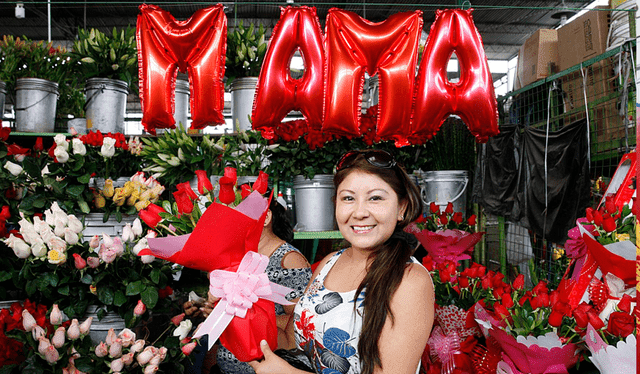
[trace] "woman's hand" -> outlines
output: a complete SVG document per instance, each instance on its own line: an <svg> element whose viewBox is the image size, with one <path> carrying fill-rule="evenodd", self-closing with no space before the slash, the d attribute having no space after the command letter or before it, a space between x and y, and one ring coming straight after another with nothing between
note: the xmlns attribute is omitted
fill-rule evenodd
<svg viewBox="0 0 640 374"><path fill-rule="evenodd" d="M261 361L254 360L247 363L255 370L256 374L289 374L299 372L291 366L283 359L272 352L268 344L265 340L262 340L260 346L265 358Z"/></svg>

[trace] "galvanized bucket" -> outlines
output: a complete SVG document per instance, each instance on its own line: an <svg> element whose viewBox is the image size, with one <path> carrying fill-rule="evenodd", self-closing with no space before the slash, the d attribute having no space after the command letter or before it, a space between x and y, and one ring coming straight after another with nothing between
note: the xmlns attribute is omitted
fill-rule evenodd
<svg viewBox="0 0 640 374"><path fill-rule="evenodd" d="M175 89L174 110L174 117L176 126L181 122L186 129L188 126L188 115L190 92L189 86L189 82L184 80L176 80Z"/></svg>
<svg viewBox="0 0 640 374"><path fill-rule="evenodd" d="M2 81L0 81L0 122L3 118L4 114L4 109L6 94L7 93L6 88L6 83Z"/></svg>
<svg viewBox="0 0 640 374"><path fill-rule="evenodd" d="M113 328L116 334L120 333L126 326L124 319L114 312L107 312L101 320L99 320L97 312L100 307L96 305L88 305L85 315L85 318L93 317L89 334L91 340L94 345L98 345L100 342L104 342L110 329ZM85 321L83 320L79 322Z"/></svg>
<svg viewBox="0 0 640 374"><path fill-rule="evenodd" d="M233 128L242 131L252 130L251 123L249 119L252 113L253 104L258 78L256 77L235 78L230 85L230 91L232 95L232 112Z"/></svg>
<svg viewBox="0 0 640 374"><path fill-rule="evenodd" d="M467 171L461 170L445 170L441 171L429 171L425 172L421 190L422 198L425 204L433 202L440 206L440 210L444 211L448 203L452 201L455 212L461 212L464 216L466 213L466 193L469 179Z"/></svg>
<svg viewBox="0 0 640 374"><path fill-rule="evenodd" d="M103 78L91 78L87 80L85 87L86 105L85 111L87 120L87 131L94 131L99 130L103 133L124 133L124 120L128 90L128 85L125 81Z"/></svg>
<svg viewBox="0 0 640 374"><path fill-rule="evenodd" d="M335 190L333 184L333 175L321 174L310 180L300 176L294 177L293 187L295 191L295 195L296 231L329 231L335 229L335 210L333 198L335 194Z"/></svg>
<svg viewBox="0 0 640 374"><path fill-rule="evenodd" d="M75 119L70 119L67 123L67 131L73 135L74 131L81 135L87 134L87 122L86 118L73 118Z"/></svg>
<svg viewBox="0 0 640 374"><path fill-rule="evenodd" d="M58 87L58 83L43 79L37 78L20 78L16 80L16 105L15 109L16 113L15 123L16 131L21 132L35 132L50 133L54 132L57 100L59 95Z"/></svg>

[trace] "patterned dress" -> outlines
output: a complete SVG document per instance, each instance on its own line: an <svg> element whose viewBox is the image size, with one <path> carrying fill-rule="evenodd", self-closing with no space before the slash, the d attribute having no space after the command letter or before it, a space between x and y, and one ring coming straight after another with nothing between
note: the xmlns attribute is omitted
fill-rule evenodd
<svg viewBox="0 0 640 374"><path fill-rule="evenodd" d="M325 278L344 250L341 250L331 257L296 305L294 313L295 336L297 345L310 359L316 372L324 374L357 374L361 373L359 355L357 351L359 336L362 325L363 302L366 289L356 298L355 290L344 292L337 292L327 289L324 285ZM354 313L354 302L358 308Z"/></svg>
<svg viewBox="0 0 640 374"><path fill-rule="evenodd" d="M265 271L270 281L283 286L290 287L293 291L285 297L289 300L297 299L302 295L312 275L311 268L306 268L286 269L282 267L282 262L285 255L293 251L300 252L290 244L286 242L278 247L270 257L268 265ZM217 353L217 364L221 371L226 374L235 374L256 373L247 363L239 361L229 350L222 346L220 346ZM276 315L281 315L285 314L283 306L276 303L275 306Z"/></svg>

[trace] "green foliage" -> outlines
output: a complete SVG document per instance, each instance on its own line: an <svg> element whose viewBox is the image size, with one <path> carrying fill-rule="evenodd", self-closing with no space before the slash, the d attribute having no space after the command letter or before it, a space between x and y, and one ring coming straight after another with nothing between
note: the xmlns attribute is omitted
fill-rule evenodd
<svg viewBox="0 0 640 374"><path fill-rule="evenodd" d="M475 168L476 157L475 140L473 136L462 121L455 117L449 117L443 124L438 132L431 140L425 144L426 150L425 154L430 156L430 160L427 164L425 171L430 170L466 170L472 172Z"/></svg>
<svg viewBox="0 0 640 374"><path fill-rule="evenodd" d="M266 31L263 25L257 27L252 23L246 29L241 20L236 28L228 32L227 36L226 65L226 75L229 79L228 84L235 78L248 77L258 77L267 49Z"/></svg>
<svg viewBox="0 0 640 374"><path fill-rule="evenodd" d="M130 26L119 31L114 27L110 36L96 29L87 30L82 28L78 32L78 39L74 42L72 55L76 61L76 68L82 75L84 79L97 77L121 80L127 82L130 88L136 89L134 83L138 80L137 66L137 50L135 32L135 27Z"/></svg>

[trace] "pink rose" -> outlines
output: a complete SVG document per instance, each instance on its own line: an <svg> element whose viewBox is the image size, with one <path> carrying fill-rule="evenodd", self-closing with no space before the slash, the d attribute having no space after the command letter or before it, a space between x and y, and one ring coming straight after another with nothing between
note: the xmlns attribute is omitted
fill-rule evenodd
<svg viewBox="0 0 640 374"><path fill-rule="evenodd" d="M135 316L139 316L138 317L142 315L146 312L146 305L141 301L143 300L138 300L138 302L133 312Z"/></svg>

